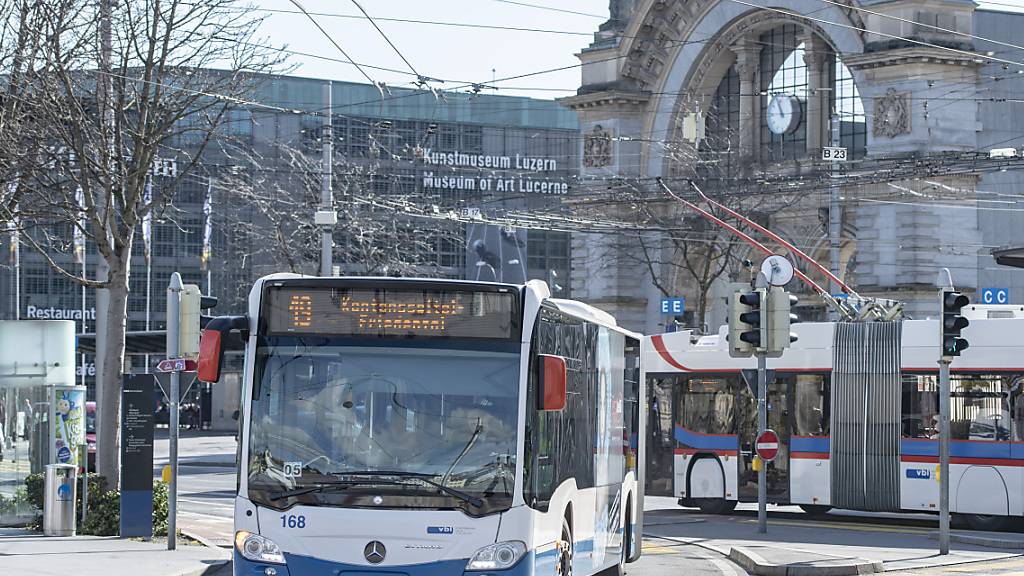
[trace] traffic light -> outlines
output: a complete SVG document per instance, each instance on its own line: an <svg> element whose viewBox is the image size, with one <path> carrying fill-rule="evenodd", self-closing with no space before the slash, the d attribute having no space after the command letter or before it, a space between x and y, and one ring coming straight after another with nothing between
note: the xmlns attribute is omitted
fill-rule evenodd
<svg viewBox="0 0 1024 576"><path fill-rule="evenodd" d="M797 341L798 337L790 332L791 324L798 322L798 317L791 312L793 306L797 304L798 300L796 296L790 294L780 287L772 287L767 294L767 341L765 346L768 357L780 357L785 349L789 347L791 343Z"/></svg>
<svg viewBox="0 0 1024 576"><path fill-rule="evenodd" d="M744 285L739 285L734 288L730 305L729 326L729 349L731 357L748 357L754 354L756 348L760 348L765 338L761 337L764 324L764 312L763 307L765 291L763 289L751 290Z"/></svg>
<svg viewBox="0 0 1024 576"><path fill-rule="evenodd" d="M962 337L961 331L969 325L969 320L961 315L961 309L969 303L969 299L964 295L951 289L942 289L940 295L942 312L940 330L940 344L942 351L942 356L960 356L961 352L969 347L968 341Z"/></svg>
<svg viewBox="0 0 1024 576"><path fill-rule="evenodd" d="M200 321L202 298L199 286L191 284L184 284L180 293L179 315L179 358L188 358L193 359L198 358L200 338Z"/></svg>

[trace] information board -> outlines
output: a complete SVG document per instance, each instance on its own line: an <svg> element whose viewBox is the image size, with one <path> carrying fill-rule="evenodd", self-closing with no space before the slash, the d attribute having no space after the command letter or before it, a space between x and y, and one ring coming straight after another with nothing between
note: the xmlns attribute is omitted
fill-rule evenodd
<svg viewBox="0 0 1024 576"><path fill-rule="evenodd" d="M124 377L122 392L121 433L121 470L120 537L152 537L153 485L153 454L155 397L154 378L152 374L131 374Z"/></svg>
<svg viewBox="0 0 1024 576"><path fill-rule="evenodd" d="M414 337L508 339L517 335L516 306L517 294L510 292L385 288L365 288L295 287L286 286L269 288L263 316L270 334L309 334L348 337Z"/></svg>

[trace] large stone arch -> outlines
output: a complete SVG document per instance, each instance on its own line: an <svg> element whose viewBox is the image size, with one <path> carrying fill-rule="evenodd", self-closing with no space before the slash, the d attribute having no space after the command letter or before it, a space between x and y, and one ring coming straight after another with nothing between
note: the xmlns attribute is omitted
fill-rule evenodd
<svg viewBox="0 0 1024 576"><path fill-rule="evenodd" d="M741 3L731 0L645 0L623 35L629 42L620 72L621 77L652 93L643 127L644 138L648 143L642 150L641 173L647 176L661 176L667 173L667 164L658 141L673 134L675 120L687 99L709 87L716 77L720 78L731 62L730 47L743 36L782 22L798 23L815 31L842 57L862 54L864 50L863 23L856 10L814 0L788 0L784 9L778 3L761 0L745 0ZM859 73L854 72L855 82L860 83Z"/></svg>

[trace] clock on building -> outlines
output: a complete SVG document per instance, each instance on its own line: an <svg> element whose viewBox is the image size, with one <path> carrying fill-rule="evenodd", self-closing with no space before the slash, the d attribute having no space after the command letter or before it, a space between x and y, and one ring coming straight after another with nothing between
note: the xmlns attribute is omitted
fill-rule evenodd
<svg viewBox="0 0 1024 576"><path fill-rule="evenodd" d="M769 130L776 134L788 134L794 132L799 126L802 120L803 110L802 103L797 96L790 94L778 94L771 97L767 109L766 120Z"/></svg>

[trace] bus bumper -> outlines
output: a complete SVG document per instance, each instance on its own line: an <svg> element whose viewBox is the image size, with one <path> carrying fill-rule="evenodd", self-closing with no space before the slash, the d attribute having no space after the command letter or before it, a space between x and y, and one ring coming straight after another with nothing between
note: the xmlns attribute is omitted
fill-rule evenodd
<svg viewBox="0 0 1024 576"><path fill-rule="evenodd" d="M505 570L465 572L468 559L448 560L424 564L375 566L327 561L298 555L285 554L286 565L250 561L235 550L233 554L233 576L369 576L376 574L391 576L534 576L535 554L531 551L514 566Z"/></svg>

